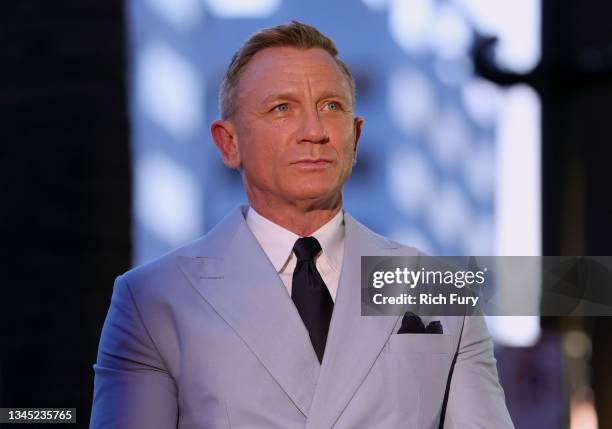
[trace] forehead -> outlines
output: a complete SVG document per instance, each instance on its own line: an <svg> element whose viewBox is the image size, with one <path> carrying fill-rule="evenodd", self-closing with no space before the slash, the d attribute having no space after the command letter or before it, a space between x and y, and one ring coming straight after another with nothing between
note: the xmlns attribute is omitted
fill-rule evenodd
<svg viewBox="0 0 612 429"><path fill-rule="evenodd" d="M237 96L242 97L265 97L275 93L298 90L306 84L312 91L337 92L350 98L351 89L347 78L332 56L326 51L320 48L303 49L292 47L274 47L264 49L253 56L245 68L239 80L237 87Z"/></svg>

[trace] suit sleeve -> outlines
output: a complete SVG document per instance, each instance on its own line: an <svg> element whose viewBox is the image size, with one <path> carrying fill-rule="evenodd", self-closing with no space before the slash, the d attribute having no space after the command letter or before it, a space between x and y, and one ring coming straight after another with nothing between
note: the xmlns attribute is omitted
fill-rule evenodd
<svg viewBox="0 0 612 429"><path fill-rule="evenodd" d="M116 280L110 306L101 335L95 371L94 392L90 429L129 429L133 428L162 429L176 428L178 413L176 385L166 368L156 347L143 322L127 282L121 275Z"/></svg>
<svg viewBox="0 0 612 429"><path fill-rule="evenodd" d="M493 352L493 345L483 316L465 316L461 338L451 379L446 407L444 429L513 429L514 427L506 406L504 392L499 383L496 362Z"/></svg>

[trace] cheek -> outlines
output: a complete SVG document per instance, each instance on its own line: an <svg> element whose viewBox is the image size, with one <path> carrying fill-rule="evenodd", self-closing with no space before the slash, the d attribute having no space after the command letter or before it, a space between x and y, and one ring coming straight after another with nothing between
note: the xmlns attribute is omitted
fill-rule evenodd
<svg viewBox="0 0 612 429"><path fill-rule="evenodd" d="M275 134L268 129L258 129L256 128L244 138L241 140L243 148L242 152L243 164L255 166L259 168L266 166L270 167L275 162L274 158L278 156L279 151L278 150L279 145L277 144L278 138Z"/></svg>
<svg viewBox="0 0 612 429"><path fill-rule="evenodd" d="M342 150L343 153L352 153L354 151L355 139L355 132L353 122L352 120L343 119L342 120L332 121L328 124L328 132L332 141L341 142L339 150Z"/></svg>
<svg viewBox="0 0 612 429"><path fill-rule="evenodd" d="M352 166L352 162L355 154L355 147L354 138L352 132L344 135L342 144L339 148L339 157L345 162L349 162Z"/></svg>

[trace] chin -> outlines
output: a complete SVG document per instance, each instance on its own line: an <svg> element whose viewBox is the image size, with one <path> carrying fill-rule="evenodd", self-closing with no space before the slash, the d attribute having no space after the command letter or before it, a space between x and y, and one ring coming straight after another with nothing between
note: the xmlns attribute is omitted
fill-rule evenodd
<svg viewBox="0 0 612 429"><path fill-rule="evenodd" d="M321 201L332 200L341 194L341 186L338 185L338 177L325 177L322 175L318 177L312 175L309 177L294 178L294 182L287 182L291 184L291 189L287 189L288 193L296 200L306 200Z"/></svg>
<svg viewBox="0 0 612 429"><path fill-rule="evenodd" d="M311 188L307 189L303 189L297 190L293 193L293 198L295 201L299 201L324 202L333 202L339 196L337 192L328 188L324 189L318 189Z"/></svg>

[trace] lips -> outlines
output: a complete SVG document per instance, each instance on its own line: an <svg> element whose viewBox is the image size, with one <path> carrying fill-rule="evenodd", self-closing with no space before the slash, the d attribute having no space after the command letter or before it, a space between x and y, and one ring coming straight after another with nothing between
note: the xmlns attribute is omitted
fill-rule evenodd
<svg viewBox="0 0 612 429"><path fill-rule="evenodd" d="M327 170L332 164L333 160L322 158L305 158L292 163L293 167L298 169L300 171L307 172L311 172Z"/></svg>
<svg viewBox="0 0 612 429"><path fill-rule="evenodd" d="M332 162L332 160L321 158L310 158L306 159L302 159L295 162L293 163L295 164L299 164L310 165L308 164L317 165L323 165L328 164Z"/></svg>

